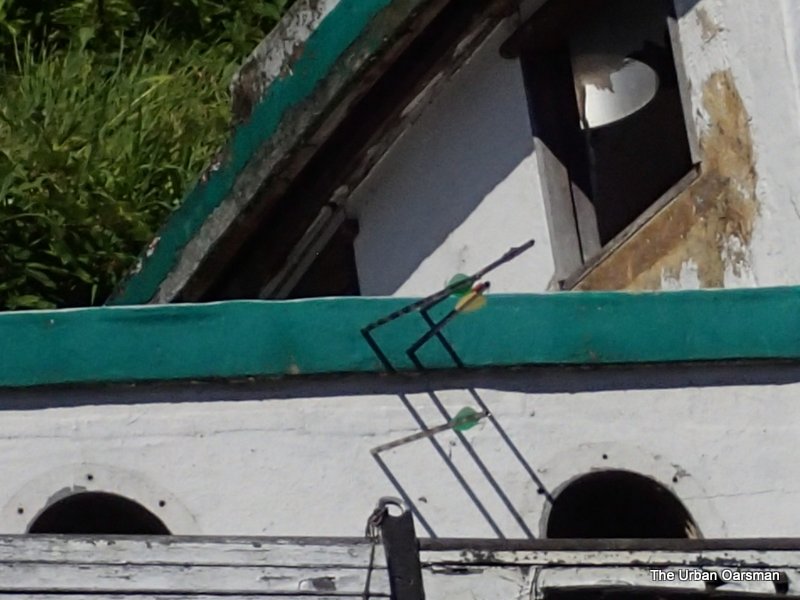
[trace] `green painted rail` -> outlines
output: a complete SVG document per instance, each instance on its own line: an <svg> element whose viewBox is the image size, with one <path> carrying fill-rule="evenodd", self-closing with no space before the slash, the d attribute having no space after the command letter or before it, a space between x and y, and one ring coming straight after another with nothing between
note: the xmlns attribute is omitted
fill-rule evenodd
<svg viewBox="0 0 800 600"><path fill-rule="evenodd" d="M403 299L339 298L282 302L231 302L215 304L119 307L0 314L0 388L76 383L157 381L383 371L381 365L360 334L360 328L409 302ZM800 287L764 289L636 294L612 293L573 293L491 296L487 309L457 318L444 332L466 365L471 368L528 365L624 364L772 359L800 360ZM412 368L404 352L426 329L420 316L412 313L375 332L383 351L400 370ZM423 362L432 369L452 368L452 361L435 339L420 352Z"/></svg>

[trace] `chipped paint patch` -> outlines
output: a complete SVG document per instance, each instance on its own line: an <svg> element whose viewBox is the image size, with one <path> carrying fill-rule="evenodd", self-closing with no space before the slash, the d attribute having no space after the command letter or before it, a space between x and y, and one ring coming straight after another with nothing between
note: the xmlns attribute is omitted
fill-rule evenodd
<svg viewBox="0 0 800 600"><path fill-rule="evenodd" d="M718 25L705 8L701 7L696 12L696 17L701 29L703 42L707 44L714 40L719 34L723 32L723 28L719 25Z"/></svg>
<svg viewBox="0 0 800 600"><path fill-rule="evenodd" d="M691 259L681 266L680 274L676 279L671 272L662 269L661 290L700 289L700 284L698 272L698 265Z"/></svg>
<svg viewBox="0 0 800 600"><path fill-rule="evenodd" d="M290 375L297 375L301 374L301 370L300 367L295 363L297 362L292 361L289 366L286 372Z"/></svg>
<svg viewBox="0 0 800 600"><path fill-rule="evenodd" d="M154 253L159 243L161 238L157 236L148 244L145 254L148 258Z"/></svg>
<svg viewBox="0 0 800 600"><path fill-rule="evenodd" d="M263 99L270 85L275 81L293 76L295 67L305 51L306 43L313 31L324 18L337 4L336 0L307 0L295 8L291 19L285 18L280 21L268 36L253 52L239 71L234 77L230 87L233 124L238 125L248 121L254 109Z"/></svg>
<svg viewBox="0 0 800 600"><path fill-rule="evenodd" d="M731 72L727 70L715 73L706 82L703 89L703 103L707 116L707 126L700 140L703 159L700 175L695 181L583 279L575 288L585 290L630 290L634 291L674 289L676 283L692 279L690 287L719 288L751 279L750 245L759 211L757 192L758 177L755 167L755 155L750 128L750 119Z"/></svg>
<svg viewBox="0 0 800 600"><path fill-rule="evenodd" d="M334 577L328 576L324 576L301 580L298 585L298 591L305 592L307 591L314 592L320 591L325 592L333 592L337 591L336 580ZM269 581L270 577L266 577L262 580Z"/></svg>

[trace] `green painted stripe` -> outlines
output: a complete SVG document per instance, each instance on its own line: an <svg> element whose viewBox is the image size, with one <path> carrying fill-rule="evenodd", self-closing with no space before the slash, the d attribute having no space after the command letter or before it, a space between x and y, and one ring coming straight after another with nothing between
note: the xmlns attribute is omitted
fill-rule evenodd
<svg viewBox="0 0 800 600"><path fill-rule="evenodd" d="M273 136L287 113L308 99L328 75L345 52L359 37L375 17L390 4L392 0L340 0L339 4L326 16L305 42L302 56L294 63L290 74L275 80L254 110L249 120L236 129L227 149L228 160L217 171L209 171L206 182L199 181L159 233L158 242L149 254L142 257L139 269L126 280L109 300L110 305L140 304L149 301L177 262L181 251L197 233L205 221L230 193L238 176L259 148ZM371 45L377 47L383 40L368 40Z"/></svg>
<svg viewBox="0 0 800 600"><path fill-rule="evenodd" d="M383 370L359 333L364 325L404 305L408 300L355 298L278 302L238 302L210 304L9 313L0 315L0 387L20 387L46 384L153 381L378 371ZM752 290L683 292L648 294L592 293L492 296L487 309L457 318L445 331L465 363L471 367L559 364L649 363L751 359L800 359L800 287ZM377 337L386 354L402 369L411 368L403 351L426 330L418 314L405 317L380 330ZM447 354L433 341L421 355L430 368L451 368Z"/></svg>

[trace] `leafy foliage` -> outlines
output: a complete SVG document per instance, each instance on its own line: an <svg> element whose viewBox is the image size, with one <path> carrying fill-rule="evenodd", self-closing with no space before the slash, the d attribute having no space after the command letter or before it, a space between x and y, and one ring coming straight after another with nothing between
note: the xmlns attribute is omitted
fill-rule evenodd
<svg viewBox="0 0 800 600"><path fill-rule="evenodd" d="M66 47L77 39L94 40L90 47L96 51L115 51L121 38L140 39L143 34L159 30L161 39L199 42L206 46L221 46L231 52L237 60L248 52L278 20L288 4L289 0L0 0L0 40L7 49L14 37L32 36L35 46Z"/></svg>
<svg viewBox="0 0 800 600"><path fill-rule="evenodd" d="M81 306L101 303L169 212L179 204L187 188L227 136L229 112L227 86L239 62L281 15L286 0L234 0L216 2L205 0L0 0L0 277L0 308L12 309Z"/></svg>

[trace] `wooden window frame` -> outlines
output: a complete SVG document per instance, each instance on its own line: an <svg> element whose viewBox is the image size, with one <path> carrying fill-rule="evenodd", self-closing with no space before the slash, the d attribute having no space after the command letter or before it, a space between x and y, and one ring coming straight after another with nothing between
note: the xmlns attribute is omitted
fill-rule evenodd
<svg viewBox="0 0 800 600"><path fill-rule="evenodd" d="M699 175L702 158L697 129L693 120L689 81L684 63L675 0L670 1L671 13L668 19L668 28L692 165L691 169L625 228L603 246L600 241L594 206L571 177L569 166L564 164L558 155L574 157L579 154L565 147L579 143L573 131L564 137L562 125L553 125L550 117L558 114L558 119L563 122L564 108L575 104L539 83L553 76L548 70L570 68L562 63L565 57L559 55L548 35L532 49L525 47L534 28L533 21L542 20L540 27L554 30L569 22L572 12L580 10L580 3L575 0L551 0L541 5L505 44L502 51L506 57L519 57L525 76L530 108L536 154L555 265L554 281L562 291L572 289L657 214L692 184ZM578 131L578 113L576 105L573 117Z"/></svg>

